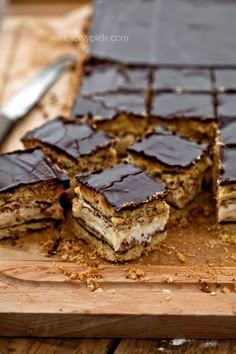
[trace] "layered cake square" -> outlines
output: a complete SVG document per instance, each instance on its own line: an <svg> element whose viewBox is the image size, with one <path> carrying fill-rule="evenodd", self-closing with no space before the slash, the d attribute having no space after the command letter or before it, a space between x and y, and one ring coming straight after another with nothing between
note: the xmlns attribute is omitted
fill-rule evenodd
<svg viewBox="0 0 236 354"><path fill-rule="evenodd" d="M63 194L69 187L69 180L67 175L49 162L46 157L40 149L37 148L32 150L18 151L0 155L0 238L11 237L31 231L46 228L58 221L63 219L63 209L60 203L60 200Z"/></svg>
<svg viewBox="0 0 236 354"><path fill-rule="evenodd" d="M209 145L192 141L173 132L162 127L157 127L145 137L134 144L128 147L129 157L129 161L134 164L145 170L153 176L162 180L167 185L168 189L167 201L178 208L184 208L200 191L204 177L208 169L212 164L210 157Z"/></svg>
<svg viewBox="0 0 236 354"><path fill-rule="evenodd" d="M80 123L75 120L68 120L59 117L27 133L22 139L25 147L30 148L40 146L47 156L62 169L68 172L71 178L80 172L87 172L102 168L103 167L113 165L116 161L116 152L113 147L114 139L102 131L98 131L91 126L85 123Z"/></svg>
<svg viewBox="0 0 236 354"><path fill-rule="evenodd" d="M236 168L235 164L236 158L236 146L222 146L220 150L220 166L218 186L218 222L236 222Z"/></svg>
<svg viewBox="0 0 236 354"><path fill-rule="evenodd" d="M212 83L211 71L209 69L179 68L172 69L170 68L161 68L154 70L153 75L152 88L155 90L160 90L176 92L211 92L213 88Z"/></svg>
<svg viewBox="0 0 236 354"><path fill-rule="evenodd" d="M162 125L185 136L199 141L214 142L216 134L217 126L213 101L212 96L207 94L192 94L188 93L178 94L168 93L154 92L152 99L151 118L153 125Z"/></svg>
<svg viewBox="0 0 236 354"><path fill-rule="evenodd" d="M85 176L76 176L77 184L73 201L73 208L74 226L76 234L83 239L102 257L108 260L120 262L137 258L139 257L154 245L161 241L165 236L165 229L169 216L169 207L165 200L166 193L167 193L165 184L158 180L154 179L139 168L127 163L122 162L116 166L104 169ZM83 233L83 228L88 231Z"/></svg>
<svg viewBox="0 0 236 354"><path fill-rule="evenodd" d="M77 97L75 105L71 115L82 118L83 117L91 122L95 125L97 129L101 130L114 137L118 138L116 146L119 155L124 155L128 145L133 143L137 137L143 136L149 127L147 101L147 94L143 91L120 90L115 92L108 92L87 97Z"/></svg>

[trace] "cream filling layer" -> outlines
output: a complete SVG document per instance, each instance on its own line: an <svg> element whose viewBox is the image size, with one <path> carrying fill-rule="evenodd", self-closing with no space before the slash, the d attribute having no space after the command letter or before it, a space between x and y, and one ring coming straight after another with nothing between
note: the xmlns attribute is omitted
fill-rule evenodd
<svg viewBox="0 0 236 354"><path fill-rule="evenodd" d="M156 233L164 230L169 217L169 209L167 209L165 213L157 216L153 216L152 221L148 221L144 224L139 223L138 220L131 224L120 227L115 226L112 222L100 214L99 215L93 207L84 200L82 199L79 200L75 198L73 201L72 211L74 217L82 220L84 225L99 238L104 240L116 251L123 251L130 248L134 245L140 244L146 242L151 242L152 235Z"/></svg>
<svg viewBox="0 0 236 354"><path fill-rule="evenodd" d="M226 205L220 205L218 209L218 220L219 222L228 221L235 222L236 220L236 202L232 203L230 203Z"/></svg>
<svg viewBox="0 0 236 354"><path fill-rule="evenodd" d="M0 229L8 227L22 224L31 220L38 220L46 218L51 218L60 219L62 216L62 209L59 203L58 202L54 202L51 206L50 204L47 208L41 208L38 206L29 206L17 208L13 210L8 210L0 212Z"/></svg>
<svg viewBox="0 0 236 354"><path fill-rule="evenodd" d="M235 190L230 186L220 186L218 192L218 221L221 222L235 222L236 220L236 190Z"/></svg>

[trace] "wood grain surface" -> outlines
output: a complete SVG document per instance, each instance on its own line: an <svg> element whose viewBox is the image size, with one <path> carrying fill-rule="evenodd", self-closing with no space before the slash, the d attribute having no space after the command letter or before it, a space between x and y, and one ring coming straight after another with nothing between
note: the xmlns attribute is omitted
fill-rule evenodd
<svg viewBox="0 0 236 354"><path fill-rule="evenodd" d="M235 292L235 269L233 261L225 267L214 267L214 277L207 266L205 272L190 265L186 267L177 262L177 266L142 266L145 279L138 281L127 278L128 266L120 267L104 266L101 272L103 277L97 281L99 288L94 292L88 291L86 281L82 281L69 279L71 274L82 274L88 267L65 262L55 262L36 251L33 246L26 249L3 247L0 251L0 311L1 315L0 328L1 336L58 336L69 337L73 336L92 337L132 337L137 339L121 340L115 339L14 339L0 338L0 353L153 353L161 351L165 353L232 353L236 352L235 341L204 340L200 341L180 338L234 338L236 325L235 318L236 309ZM27 1L23 6L21 2L15 1L9 11L11 15L5 22L0 46L2 55L0 63L0 99L1 105L12 95L33 72L58 55L70 51L79 53L78 59L82 60L84 55L75 44L55 42L63 27L66 32L69 26L78 26L79 32L91 12L84 4L78 11L79 3L71 3L58 6L52 1L48 3ZM59 80L34 112L30 114L12 135L5 146L5 150L12 150L21 146L19 138L25 130L38 125L47 119L62 112L66 114L69 110L73 93L79 82L80 67L74 72L70 72ZM177 337L181 339L167 340L138 340L137 337ZM52 96L57 96L61 104L54 106ZM210 295L209 288L213 291L217 295ZM77 12L67 13L76 7ZM231 290L224 293L223 288ZM150 304L152 309L152 316L150 316ZM31 15L41 18L32 19ZM23 56L25 61L19 61Z"/></svg>

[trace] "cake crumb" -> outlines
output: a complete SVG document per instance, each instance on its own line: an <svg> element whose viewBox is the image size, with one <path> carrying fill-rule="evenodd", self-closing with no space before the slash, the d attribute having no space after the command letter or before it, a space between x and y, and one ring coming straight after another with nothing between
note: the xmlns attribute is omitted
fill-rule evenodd
<svg viewBox="0 0 236 354"><path fill-rule="evenodd" d="M126 273L126 278L134 280L139 280L143 281L144 279L144 271L140 269L130 268L129 267L127 274Z"/></svg>
<svg viewBox="0 0 236 354"><path fill-rule="evenodd" d="M72 272L70 275L70 279L77 279L78 275L76 272Z"/></svg>
<svg viewBox="0 0 236 354"><path fill-rule="evenodd" d="M229 288L225 287L223 287L222 290L223 293L227 294L231 292Z"/></svg>
<svg viewBox="0 0 236 354"><path fill-rule="evenodd" d="M170 301L171 299L171 297L170 296L166 296L165 299L166 301Z"/></svg>
<svg viewBox="0 0 236 354"><path fill-rule="evenodd" d="M87 282L86 280L88 290L90 290L92 292L98 289L99 288L99 284L98 283L93 280L95 279L89 278L88 277Z"/></svg>
<svg viewBox="0 0 236 354"><path fill-rule="evenodd" d="M211 291L210 295L213 296L217 295L216 294L216 292L215 291Z"/></svg>
<svg viewBox="0 0 236 354"><path fill-rule="evenodd" d="M166 280L167 283L173 283L173 281L174 281L172 276L169 276Z"/></svg>
<svg viewBox="0 0 236 354"><path fill-rule="evenodd" d="M181 252L177 251L176 254L179 260L184 263L186 262L186 258Z"/></svg>

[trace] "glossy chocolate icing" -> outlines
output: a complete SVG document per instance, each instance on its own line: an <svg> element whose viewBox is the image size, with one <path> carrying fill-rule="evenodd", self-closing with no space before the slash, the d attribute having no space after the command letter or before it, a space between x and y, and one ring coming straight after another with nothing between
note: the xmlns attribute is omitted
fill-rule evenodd
<svg viewBox="0 0 236 354"><path fill-rule="evenodd" d="M116 114L116 110L106 107L104 103L100 100L100 101L95 99L91 97L81 97L80 92L79 92L76 98L72 109L71 116L81 118L85 116L99 116L107 118L111 118Z"/></svg>
<svg viewBox="0 0 236 354"><path fill-rule="evenodd" d="M94 96L94 99L97 100L107 107L116 111L117 112L125 112L137 114L141 114L145 112L146 110L146 96L144 91L137 92L133 91L120 90L120 91L113 93L106 93L102 95L98 95Z"/></svg>
<svg viewBox="0 0 236 354"><path fill-rule="evenodd" d="M214 109L211 95L205 94L192 94L186 93L182 94L164 93L160 93L158 92L153 95L151 114L162 117L163 118L183 116L189 118L196 118L202 121L214 120Z"/></svg>
<svg viewBox="0 0 236 354"><path fill-rule="evenodd" d="M139 67L126 67L110 63L94 63L85 65L84 74L80 91L82 95L90 95L103 92L109 91L113 91L121 89L143 90L147 88L149 83L150 75L150 69Z"/></svg>
<svg viewBox="0 0 236 354"><path fill-rule="evenodd" d="M234 0L166 0L96 0L95 9L91 33L93 37L90 44L90 52L94 57L107 58L132 63L162 64L215 65L235 65L236 61L236 8ZM128 36L122 40L112 40L111 35Z"/></svg>
<svg viewBox="0 0 236 354"><path fill-rule="evenodd" d="M128 146L128 151L132 153L139 154L144 157L158 162L168 167L179 167L184 168L188 167L195 162L205 153L208 148L208 144L202 144L189 140L174 133L169 130L159 126L154 131L150 133L144 138L129 147Z"/></svg>
<svg viewBox="0 0 236 354"><path fill-rule="evenodd" d="M77 160L82 156L92 154L101 148L107 146L111 143L112 139L108 135L101 131L97 131L88 124L80 124L74 120L67 121L60 117L50 121L42 126L27 133L23 140L29 140L34 139L43 143L51 146L57 149L73 158Z"/></svg>
<svg viewBox="0 0 236 354"><path fill-rule="evenodd" d="M79 93L72 111L72 117L83 117L88 115L92 117L93 116L97 116L104 119L111 119L119 113L124 112L136 114L143 114L146 110L146 93L143 91L124 90L120 90L116 92L109 92L97 94L90 97L81 97Z"/></svg>
<svg viewBox="0 0 236 354"><path fill-rule="evenodd" d="M227 145L235 145L236 147L236 114L235 117L220 117L220 143Z"/></svg>
<svg viewBox="0 0 236 354"><path fill-rule="evenodd" d="M236 157L236 147L231 147L223 146L220 151L221 165L220 181L220 185L230 184L231 183L235 183L236 181L236 169L235 165Z"/></svg>
<svg viewBox="0 0 236 354"><path fill-rule="evenodd" d="M236 115L236 95L230 94L218 94L217 105L217 114L218 116L235 117Z"/></svg>
<svg viewBox="0 0 236 354"><path fill-rule="evenodd" d="M161 181L157 181L137 167L126 163L121 163L113 167L98 171L86 176L76 176L76 179L81 183L91 188L97 192L102 194L110 204L117 211L128 208L133 208L139 206L147 201L147 200L158 197L162 197L166 194L165 185Z"/></svg>
<svg viewBox="0 0 236 354"><path fill-rule="evenodd" d="M211 74L210 70L206 69L173 69L161 68L154 71L153 79L153 83L152 85L154 89L175 91L174 90L192 91L196 91L200 92L202 91L206 91L210 92L212 89Z"/></svg>
<svg viewBox="0 0 236 354"><path fill-rule="evenodd" d="M51 165L39 147L35 149L25 150L23 151L19 150L14 152L0 155L0 192L4 192L13 188L25 185L33 184L39 182L45 182L54 180L64 184L65 188L69 188L69 180L67 174L57 169L55 166Z"/></svg>

